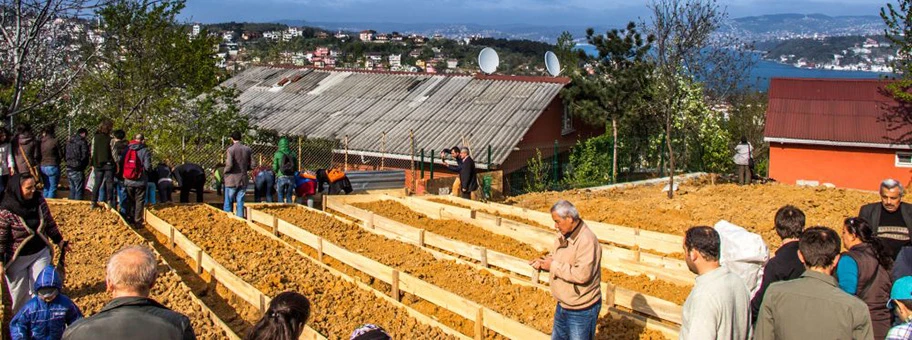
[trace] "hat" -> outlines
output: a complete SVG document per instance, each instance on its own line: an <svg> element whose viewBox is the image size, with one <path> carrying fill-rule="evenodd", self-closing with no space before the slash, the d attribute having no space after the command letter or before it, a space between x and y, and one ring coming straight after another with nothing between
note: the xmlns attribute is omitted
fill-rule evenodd
<svg viewBox="0 0 912 340"><path fill-rule="evenodd" d="M912 300L912 276L905 276L894 282L893 286L891 291L890 300L887 305L888 308L894 308L895 305L894 300Z"/></svg>

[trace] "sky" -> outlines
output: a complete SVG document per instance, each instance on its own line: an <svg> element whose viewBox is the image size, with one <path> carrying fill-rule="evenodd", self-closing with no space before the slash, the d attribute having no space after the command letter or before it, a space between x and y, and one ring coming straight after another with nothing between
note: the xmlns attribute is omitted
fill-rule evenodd
<svg viewBox="0 0 912 340"><path fill-rule="evenodd" d="M355 22L429 24L455 23L488 25L505 24L519 24L552 26L575 25L613 25L644 17L647 13L646 0L423 0L187 0L187 7L182 14L185 20L206 23L233 21L270 22L281 20L301 20L315 22ZM719 0L731 17L786 13L818 13L835 16L846 15L878 15L879 9L889 1L894 2L899 0Z"/></svg>

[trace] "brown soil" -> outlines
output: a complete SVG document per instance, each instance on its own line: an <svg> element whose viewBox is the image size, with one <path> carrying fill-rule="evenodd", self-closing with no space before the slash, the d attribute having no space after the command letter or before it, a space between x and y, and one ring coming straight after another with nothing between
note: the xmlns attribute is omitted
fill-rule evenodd
<svg viewBox="0 0 912 340"><path fill-rule="evenodd" d="M840 231L844 218L856 215L862 205L880 200L877 194L843 189L805 188L781 184L739 186L732 184L712 185L699 182L688 182L681 185L674 199L669 199L661 190L665 184L593 192L585 190L528 194L508 199L508 203L545 212L557 199L566 199L574 203L585 218L602 222L667 233L681 235L691 226L704 225L712 226L720 220L726 220L761 235L772 249L777 249L781 242L774 229L774 215L779 208L788 204L795 205L807 215L807 226L823 225Z"/></svg>
<svg viewBox="0 0 912 340"><path fill-rule="evenodd" d="M374 323L386 328L394 338L411 338L432 339L451 338L438 329L421 324L406 314L405 310L398 308L349 283L335 277L323 268L311 263L280 243L252 230L244 223L201 205L187 206L160 206L153 209L154 213L171 224L228 269L266 294L272 296L284 291L296 291L308 297L312 303L313 313L308 324L316 330L332 339L346 337L356 328L365 323Z"/></svg>
<svg viewBox="0 0 912 340"><path fill-rule="evenodd" d="M479 212L490 215L499 217L524 224L530 226L551 231L555 230L553 226L546 225L515 215L507 214L497 211L490 211L486 209L478 210ZM602 241L601 243L628 249L637 250L646 253L683 260L684 256L682 252L668 253L664 253L653 251L649 249L641 249L638 247L632 247L611 242L606 242ZM458 203L449 201L442 199L429 198L426 200L437 203L449 205L466 209L472 209L471 207Z"/></svg>
<svg viewBox="0 0 912 340"><path fill-rule="evenodd" d="M469 266L449 261L438 260L428 253L416 246L389 239L366 231L357 226L345 223L331 217L294 207L263 208L263 211L318 235L335 244L403 271L444 289L486 306L511 318L529 325L545 333L551 333L554 308L554 300L547 292L534 288L515 285L505 278L499 278ZM616 319L605 315L599 322L599 328L606 330L599 338L620 339L665 339L655 331L649 331L627 319Z"/></svg>
<svg viewBox="0 0 912 340"><path fill-rule="evenodd" d="M114 214L101 210L90 210L88 205L62 204L52 204L51 209L62 233L66 239L70 241L72 251L67 253L65 292L80 308L87 317L98 312L111 298L105 289L105 268L107 259L116 251L128 245L143 245L145 241L127 229ZM223 331L210 320L199 305L193 302L189 288L180 284L181 280L177 273L163 263L159 267L159 275L152 293L152 298L166 306L189 317L197 337L203 339L221 339L226 337Z"/></svg>
<svg viewBox="0 0 912 340"><path fill-rule="evenodd" d="M532 259L541 255L530 246L514 239L489 232L478 227L457 221L449 220L435 220L411 210L407 207L397 202L387 201L379 201L366 203L356 203L352 205L409 225L464 242L490 248L522 259ZM629 289L679 304L683 304L691 288L678 285L660 280L651 280L646 275L634 276L602 269L602 280Z"/></svg>

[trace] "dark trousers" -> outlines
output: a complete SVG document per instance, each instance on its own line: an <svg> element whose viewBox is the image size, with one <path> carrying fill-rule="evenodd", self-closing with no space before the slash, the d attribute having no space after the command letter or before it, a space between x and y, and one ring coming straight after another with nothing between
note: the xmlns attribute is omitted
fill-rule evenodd
<svg viewBox="0 0 912 340"><path fill-rule="evenodd" d="M113 192L114 180L114 172L113 168L102 167L95 169L95 180L94 189L92 197L92 203L97 203L101 191L104 190L104 197L109 203L111 207L116 207L116 197Z"/></svg>
<svg viewBox="0 0 912 340"><path fill-rule="evenodd" d="M72 200L82 200L85 184L85 175L83 171L68 169L67 174L67 178L70 186L68 198Z"/></svg>
<svg viewBox="0 0 912 340"><path fill-rule="evenodd" d="M182 187L180 189L180 203L189 203L189 198L191 190L196 191L196 203L203 203L203 198L205 182L205 177L201 175L191 181L192 180L186 180L186 183L181 183Z"/></svg>
<svg viewBox="0 0 912 340"><path fill-rule="evenodd" d="M140 187L126 186L126 216L123 216L130 222L136 224L142 224L144 220L143 214L144 210L146 195L146 187L144 186Z"/></svg>
<svg viewBox="0 0 912 340"><path fill-rule="evenodd" d="M467 191L462 191L462 189L460 189L460 197L464 199L471 200L471 196L472 192L471 191L465 192Z"/></svg>
<svg viewBox="0 0 912 340"><path fill-rule="evenodd" d="M751 179L752 175L750 169L748 165L737 165L738 177L738 184L742 185L751 183Z"/></svg>
<svg viewBox="0 0 912 340"><path fill-rule="evenodd" d="M173 182L169 181L161 181L156 184L157 189L158 193L158 199L159 203L170 203L172 200L172 194L174 190Z"/></svg>
<svg viewBox="0 0 912 340"><path fill-rule="evenodd" d="M271 172L267 173L262 171L255 179L255 188L254 195L255 197L254 202L262 202L263 198L267 202L272 202L275 200L273 198L275 190L275 179Z"/></svg>

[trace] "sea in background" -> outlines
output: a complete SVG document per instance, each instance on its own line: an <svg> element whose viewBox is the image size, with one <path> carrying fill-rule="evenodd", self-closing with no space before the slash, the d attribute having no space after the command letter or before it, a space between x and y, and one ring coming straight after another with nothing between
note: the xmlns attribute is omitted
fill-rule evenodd
<svg viewBox="0 0 912 340"><path fill-rule="evenodd" d="M800 68L767 60L760 59L758 54L758 59L751 71L749 81L753 87L760 91L767 91L769 87L770 78L818 78L833 79L837 78L848 79L877 79L891 74L885 73L858 71L850 71L832 70ZM593 55L597 53L594 46L586 44L578 44L577 48L584 50L588 54Z"/></svg>

